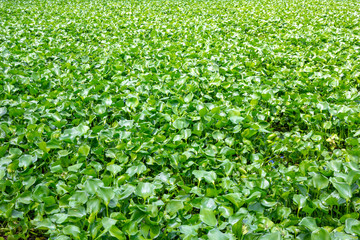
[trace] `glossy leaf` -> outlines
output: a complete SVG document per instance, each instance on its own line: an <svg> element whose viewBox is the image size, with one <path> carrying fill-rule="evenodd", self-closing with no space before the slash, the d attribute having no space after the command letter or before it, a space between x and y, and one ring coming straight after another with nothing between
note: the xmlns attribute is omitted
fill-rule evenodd
<svg viewBox="0 0 360 240"><path fill-rule="evenodd" d="M145 183L141 182L141 184L140 182L136 188L135 193L136 195L141 197L145 199L146 199L151 196L155 194L155 186L152 184L147 182Z"/></svg>
<svg viewBox="0 0 360 240"><path fill-rule="evenodd" d="M213 210L207 208L203 208L201 209L200 210L200 216L199 214L201 221L202 221L206 224L213 227L217 225L217 220L216 218Z"/></svg>

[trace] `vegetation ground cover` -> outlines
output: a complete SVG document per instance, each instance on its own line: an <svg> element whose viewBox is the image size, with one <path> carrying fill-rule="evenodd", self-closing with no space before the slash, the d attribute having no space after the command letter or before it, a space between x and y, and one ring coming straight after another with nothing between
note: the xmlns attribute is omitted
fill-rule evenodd
<svg viewBox="0 0 360 240"><path fill-rule="evenodd" d="M47 238L60 240L71 239L206 239L214 240L245 239L357 239L360 234L359 210L360 206L359 182L360 138L360 62L359 1L313 0L300 1L262 0L258 1L212 0L128 0L12 1L2 0L0 6L0 234L7 239Z"/></svg>

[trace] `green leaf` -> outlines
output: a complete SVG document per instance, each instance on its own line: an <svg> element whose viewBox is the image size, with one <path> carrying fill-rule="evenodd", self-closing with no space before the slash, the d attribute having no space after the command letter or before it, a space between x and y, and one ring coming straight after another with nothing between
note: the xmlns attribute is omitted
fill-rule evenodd
<svg viewBox="0 0 360 240"><path fill-rule="evenodd" d="M119 240L123 240L127 239L124 233L114 225L110 227L109 231L111 236L114 237Z"/></svg>
<svg viewBox="0 0 360 240"><path fill-rule="evenodd" d="M312 181L313 185L316 189L321 190L319 189L323 189L327 187L329 183L329 180L321 174L317 173L313 176Z"/></svg>
<svg viewBox="0 0 360 240"><path fill-rule="evenodd" d="M112 165L108 165L106 169L112 173L113 176L114 174L114 176L122 170L122 167L118 165L114 164L110 164Z"/></svg>
<svg viewBox="0 0 360 240"><path fill-rule="evenodd" d="M7 108L5 107L0 107L0 117L4 116L7 112Z"/></svg>
<svg viewBox="0 0 360 240"><path fill-rule="evenodd" d="M237 124L243 121L243 119L245 118L241 117L241 115L240 111L233 109L234 110L230 110L228 114L228 116L230 120L233 124Z"/></svg>
<svg viewBox="0 0 360 240"><path fill-rule="evenodd" d="M98 191L97 194L104 202L106 206L107 205L111 202L109 201L115 197L114 189L110 187L100 187L96 190Z"/></svg>
<svg viewBox="0 0 360 240"><path fill-rule="evenodd" d="M61 143L61 142L55 139L52 139L46 143L46 148L49 149L60 149L62 148Z"/></svg>
<svg viewBox="0 0 360 240"><path fill-rule="evenodd" d="M214 183L217 177L215 172L213 171L211 171L207 172L209 171L199 170L195 170L192 172L195 177L200 181L203 179L209 183L215 184Z"/></svg>
<svg viewBox="0 0 360 240"><path fill-rule="evenodd" d="M152 184L147 182L140 182L136 188L135 193L138 196L143 197L141 198L147 199L149 197L154 195L155 193L155 185Z"/></svg>
<svg viewBox="0 0 360 240"><path fill-rule="evenodd" d="M75 205L81 204L82 205L86 203L88 199L88 194L87 196L86 192L82 191L77 191L68 199L75 202Z"/></svg>
<svg viewBox="0 0 360 240"><path fill-rule="evenodd" d="M229 207L224 206L220 206L219 209L220 214L224 217L227 218L228 218L233 215L233 209Z"/></svg>
<svg viewBox="0 0 360 240"><path fill-rule="evenodd" d="M290 214L291 213L291 209L287 207L277 207L277 211L276 211L278 216L282 219L286 219Z"/></svg>
<svg viewBox="0 0 360 240"><path fill-rule="evenodd" d="M48 153L50 149L51 148L47 148L47 146L46 142L40 142L39 141L38 146L43 152Z"/></svg>
<svg viewBox="0 0 360 240"><path fill-rule="evenodd" d="M104 183L99 179L87 179L85 183L84 182L85 191L89 193L90 194L96 194L98 190L100 187L104 187Z"/></svg>
<svg viewBox="0 0 360 240"><path fill-rule="evenodd" d="M86 208L87 213L98 213L100 211L101 207L101 200L97 198L92 199L88 200L86 204L87 208L87 210Z"/></svg>
<svg viewBox="0 0 360 240"><path fill-rule="evenodd" d="M217 224L217 220L216 218L213 210L205 208L201 208L200 211L200 220L210 226L215 227Z"/></svg>
<svg viewBox="0 0 360 240"><path fill-rule="evenodd" d="M325 199L326 204L331 205L329 206L339 205L339 201L340 197L338 193L336 191L332 192L329 196L328 195Z"/></svg>
<svg viewBox="0 0 360 240"><path fill-rule="evenodd" d="M184 208L184 205L182 201L178 200L171 200L166 206L166 212L167 212L172 215L176 213L180 210Z"/></svg>
<svg viewBox="0 0 360 240"><path fill-rule="evenodd" d="M294 202L297 204L298 208L303 208L305 206L306 202L306 197L302 195L297 194L296 193L293 197Z"/></svg>
<svg viewBox="0 0 360 240"><path fill-rule="evenodd" d="M132 94L128 95L126 101L126 105L131 108L136 108L138 106L139 102L138 97L134 95L130 95Z"/></svg>
<svg viewBox="0 0 360 240"><path fill-rule="evenodd" d="M105 113L106 113L106 106L104 105L99 104L95 106L94 111L96 114L101 115Z"/></svg>
<svg viewBox="0 0 360 240"><path fill-rule="evenodd" d="M19 159L19 167L27 168L28 167L34 162L36 161L36 158L30 155L24 154L26 155L22 155Z"/></svg>
<svg viewBox="0 0 360 240"><path fill-rule="evenodd" d="M6 174L5 169L1 169L0 167L0 180L2 180L5 176Z"/></svg>
<svg viewBox="0 0 360 240"><path fill-rule="evenodd" d="M79 163L68 167L68 171L73 172L77 172L83 165L83 163Z"/></svg>
<svg viewBox="0 0 360 240"><path fill-rule="evenodd" d="M330 129L332 125L333 124L329 121L326 121L326 123L325 121L323 125L324 129Z"/></svg>
<svg viewBox="0 0 360 240"><path fill-rule="evenodd" d="M311 240L316 240L320 239L325 240L329 240L331 239L330 236L329 232L323 228L320 228L312 232L311 236Z"/></svg>
<svg viewBox="0 0 360 240"><path fill-rule="evenodd" d="M102 222L102 225L106 232L110 230L110 228L116 224L117 222L117 220L106 217L104 217L101 222Z"/></svg>
<svg viewBox="0 0 360 240"><path fill-rule="evenodd" d="M79 147L78 152L80 156L84 156L87 157L90 151L90 147L87 145L83 145Z"/></svg>
<svg viewBox="0 0 360 240"><path fill-rule="evenodd" d="M345 224L345 231L350 234L355 234L359 236L360 234L360 221L359 221L355 219L349 218L350 219L346 219Z"/></svg>
<svg viewBox="0 0 360 240"><path fill-rule="evenodd" d="M275 232L273 233L268 233L260 237L259 240L281 240L282 238L280 232Z"/></svg>
<svg viewBox="0 0 360 240"><path fill-rule="evenodd" d="M60 150L58 151L58 155L61 159L61 157L65 157L69 155L71 153L69 151L65 150Z"/></svg>
<svg viewBox="0 0 360 240"><path fill-rule="evenodd" d="M183 129L188 127L189 126L189 122L184 118L179 118L175 120L173 124L173 126L177 129Z"/></svg>
<svg viewBox="0 0 360 240"><path fill-rule="evenodd" d="M9 146L8 143L7 145L1 146L0 147L0 157L4 156Z"/></svg>
<svg viewBox="0 0 360 240"><path fill-rule="evenodd" d="M126 173L131 177L136 174L140 174L146 170L147 169L145 165L142 163L138 164L135 164L128 169L127 169Z"/></svg>
<svg viewBox="0 0 360 240"><path fill-rule="evenodd" d="M77 136L78 137L83 136L90 128L82 123L75 127L70 129L66 129L63 134L59 137L59 140L69 142L73 142Z"/></svg>
<svg viewBox="0 0 360 240"><path fill-rule="evenodd" d="M352 184L360 178L360 171L356 170L351 170L348 174L346 180L346 181L348 184Z"/></svg>
<svg viewBox="0 0 360 240"><path fill-rule="evenodd" d="M299 224L300 226L304 226L305 227L311 231L313 231L317 230L318 227L317 226L315 219L311 217L306 217L302 219Z"/></svg>
<svg viewBox="0 0 360 240"><path fill-rule="evenodd" d="M194 94L192 93L190 93L184 97L184 101L187 103L191 102L193 98Z"/></svg>
<svg viewBox="0 0 360 240"><path fill-rule="evenodd" d="M220 152L221 155L227 156L231 156L235 154L236 153L234 149L226 146L222 148Z"/></svg>
<svg viewBox="0 0 360 240"><path fill-rule="evenodd" d="M78 226L72 225L68 225L63 228L63 233L70 236L74 237L76 239L80 239L80 228Z"/></svg>
<svg viewBox="0 0 360 240"><path fill-rule="evenodd" d="M219 131L215 131L212 135L215 140L218 141L223 140L225 138L225 134Z"/></svg>
<svg viewBox="0 0 360 240"><path fill-rule="evenodd" d="M12 158L14 158L19 156L23 153L22 152L20 149L16 148L11 148L10 147L9 152Z"/></svg>
<svg viewBox="0 0 360 240"><path fill-rule="evenodd" d="M194 134L198 135L199 136L201 135L204 129L204 127L202 123L200 122L196 123L195 122L193 129Z"/></svg>
<svg viewBox="0 0 360 240"><path fill-rule="evenodd" d="M330 234L331 238L331 239L338 240L356 240L359 239L355 236L350 235L342 232L333 232Z"/></svg>
<svg viewBox="0 0 360 240"><path fill-rule="evenodd" d="M232 231L235 236L239 239L241 239L241 238L243 235L243 220L242 218L236 222L232 227Z"/></svg>
<svg viewBox="0 0 360 240"><path fill-rule="evenodd" d="M350 185L346 183L342 182L338 182L335 178L331 178L330 180L333 185L338 192L341 197L347 200L348 200L352 197L352 193Z"/></svg>
<svg viewBox="0 0 360 240"><path fill-rule="evenodd" d="M68 215L67 214L59 213L60 214L55 214L53 219L54 219L57 224L61 224L65 222L68 218Z"/></svg>
<svg viewBox="0 0 360 240"><path fill-rule="evenodd" d="M231 193L224 195L224 198L231 202L233 204L238 208L242 206L245 202L241 194L239 193Z"/></svg>
<svg viewBox="0 0 360 240"><path fill-rule="evenodd" d="M42 230L54 230L56 229L56 225L51 222L50 219L46 218L40 221L33 221L34 225L39 229ZM63 231L64 233L64 228Z"/></svg>
<svg viewBox="0 0 360 240"><path fill-rule="evenodd" d="M207 237L208 235L209 240L228 240L229 238L229 237L217 229L213 229L209 231Z"/></svg>
<svg viewBox="0 0 360 240"><path fill-rule="evenodd" d="M182 129L182 134L184 139L187 140L192 134L191 129L184 129L183 131Z"/></svg>
<svg viewBox="0 0 360 240"><path fill-rule="evenodd" d="M135 192L136 189L137 188L131 185L125 185L124 188L124 192L123 190L120 194L120 200L122 200L128 198L131 194Z"/></svg>

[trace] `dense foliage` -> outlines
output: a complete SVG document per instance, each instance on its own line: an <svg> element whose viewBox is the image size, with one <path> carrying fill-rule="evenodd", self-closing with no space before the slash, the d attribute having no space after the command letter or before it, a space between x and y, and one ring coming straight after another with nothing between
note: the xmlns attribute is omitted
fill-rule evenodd
<svg viewBox="0 0 360 240"><path fill-rule="evenodd" d="M360 144L360 23L360 1L308 0L283 1L279 0L244 1L226 0L171 0L120 1L112 0L28 1L2 0L0 7L0 235L10 240L35 236L53 239L206 239L215 240L240 239L356 239L360 232L359 210Z"/></svg>

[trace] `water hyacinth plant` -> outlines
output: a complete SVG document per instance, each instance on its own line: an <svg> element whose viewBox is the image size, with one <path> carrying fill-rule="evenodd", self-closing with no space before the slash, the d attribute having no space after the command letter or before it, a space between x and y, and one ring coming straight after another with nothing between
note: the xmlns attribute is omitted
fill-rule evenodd
<svg viewBox="0 0 360 240"><path fill-rule="evenodd" d="M51 239L56 240L79 239L206 239L212 240L241 239L332 239L340 240L357 239L360 234L359 210L360 206L359 184L360 136L360 57L359 0L312 0L300 1L262 0L258 1L242 0L130 0L126 1L108 0L2 0L0 4L0 239Z"/></svg>

